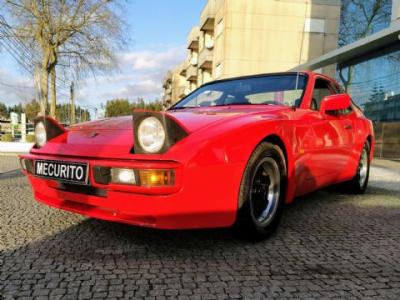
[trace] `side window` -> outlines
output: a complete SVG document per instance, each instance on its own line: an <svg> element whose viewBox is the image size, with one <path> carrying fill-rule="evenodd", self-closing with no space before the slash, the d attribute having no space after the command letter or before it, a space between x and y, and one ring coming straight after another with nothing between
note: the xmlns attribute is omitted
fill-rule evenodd
<svg viewBox="0 0 400 300"><path fill-rule="evenodd" d="M323 98L330 95L335 94L335 93L330 86L330 84L328 81L321 79L317 79L315 83L310 109L318 111L320 108L320 106Z"/></svg>

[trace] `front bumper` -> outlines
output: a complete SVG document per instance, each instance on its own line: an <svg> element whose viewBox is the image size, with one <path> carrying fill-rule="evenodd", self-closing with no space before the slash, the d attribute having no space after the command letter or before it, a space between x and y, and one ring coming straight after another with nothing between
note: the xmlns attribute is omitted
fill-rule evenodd
<svg viewBox="0 0 400 300"><path fill-rule="evenodd" d="M78 186L63 184L57 181L37 177L25 171L33 188L35 198L39 201L50 206L95 218L141 226L165 229L181 229L227 227L231 226L236 219L237 195L233 187L229 188L231 180L220 184L221 175L232 179L232 171L230 167L224 166L210 166L206 168L199 167L193 168L185 168L177 162L161 161L124 161L88 159L80 159L50 156L34 155L23 155L23 159L59 160L75 162L86 162L90 165L89 174L90 186ZM163 187L149 188L133 186L103 185L94 182L92 167L99 166L108 166L142 168L171 168L175 170L176 178L175 185L171 187Z"/></svg>

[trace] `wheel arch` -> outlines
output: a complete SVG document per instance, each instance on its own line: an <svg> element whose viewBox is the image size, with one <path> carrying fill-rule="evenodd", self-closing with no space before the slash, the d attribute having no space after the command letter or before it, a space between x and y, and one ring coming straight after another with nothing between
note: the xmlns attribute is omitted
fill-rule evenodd
<svg viewBox="0 0 400 300"><path fill-rule="evenodd" d="M260 143L264 142L268 142L272 144L277 145L282 151L284 155L286 165L285 184L285 193L286 203L289 203L293 201L295 190L295 180L294 175L295 177L294 166L294 159L292 151L291 153L290 142L285 139L281 136L275 133L271 133L264 137L260 142Z"/></svg>
<svg viewBox="0 0 400 300"><path fill-rule="evenodd" d="M286 146L282 138L275 134L271 134L267 136L258 144L260 144L263 142L268 142L277 146L281 149L284 155L286 166L287 170L286 171L288 174L289 163L288 159L288 155L287 151ZM286 176L288 175L286 174L285 174Z"/></svg>

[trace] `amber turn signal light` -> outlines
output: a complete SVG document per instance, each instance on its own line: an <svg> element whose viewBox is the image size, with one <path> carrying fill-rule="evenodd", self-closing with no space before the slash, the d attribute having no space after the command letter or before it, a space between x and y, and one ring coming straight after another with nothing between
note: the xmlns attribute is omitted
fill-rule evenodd
<svg viewBox="0 0 400 300"><path fill-rule="evenodd" d="M175 183L175 171L170 169L143 169L121 168L115 168L95 166L93 168L94 175L94 179L96 183L105 184L127 185L149 187L154 187L173 186Z"/></svg>
<svg viewBox="0 0 400 300"><path fill-rule="evenodd" d="M150 187L169 186L173 186L174 184L174 171L172 170L138 170L139 177L139 181L141 186Z"/></svg>

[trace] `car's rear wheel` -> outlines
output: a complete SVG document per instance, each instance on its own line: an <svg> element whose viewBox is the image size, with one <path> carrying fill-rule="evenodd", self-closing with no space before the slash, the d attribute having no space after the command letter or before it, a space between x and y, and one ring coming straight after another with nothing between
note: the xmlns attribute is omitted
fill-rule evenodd
<svg viewBox="0 0 400 300"><path fill-rule="evenodd" d="M286 181L286 167L285 158L281 149L277 146L267 142L262 142L253 153L247 165L243 175L239 196L239 207L237 216L236 227L242 236L256 240L263 239L271 235L276 229L278 225L283 211Z"/></svg>
<svg viewBox="0 0 400 300"><path fill-rule="evenodd" d="M370 169L370 146L368 140L364 145L360 157L359 162L356 173L353 178L349 181L344 183L344 190L348 191L348 192L357 194L361 194L365 193L368 185Z"/></svg>

